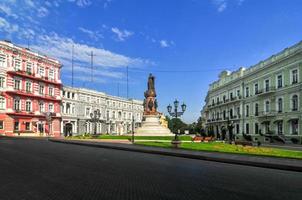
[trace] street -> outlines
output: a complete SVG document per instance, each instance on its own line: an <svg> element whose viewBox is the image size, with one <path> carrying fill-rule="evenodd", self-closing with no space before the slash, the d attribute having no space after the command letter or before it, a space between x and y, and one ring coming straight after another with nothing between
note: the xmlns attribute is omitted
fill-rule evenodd
<svg viewBox="0 0 302 200"><path fill-rule="evenodd" d="M56 143L41 139L28 139L0 138L0 200L13 199L27 199L31 200L40 199L127 199L131 200L138 199L231 199L302 199L302 173L245 166L173 157L108 149Z"/></svg>

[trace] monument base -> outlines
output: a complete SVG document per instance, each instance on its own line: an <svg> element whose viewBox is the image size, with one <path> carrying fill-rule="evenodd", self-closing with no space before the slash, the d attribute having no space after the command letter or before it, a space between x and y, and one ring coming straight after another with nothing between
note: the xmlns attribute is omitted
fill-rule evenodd
<svg viewBox="0 0 302 200"><path fill-rule="evenodd" d="M175 134L171 133L170 129L167 128L161 125L159 120L159 116L157 115L144 115L144 118L142 122L142 127L137 128L135 131L135 136L172 136Z"/></svg>

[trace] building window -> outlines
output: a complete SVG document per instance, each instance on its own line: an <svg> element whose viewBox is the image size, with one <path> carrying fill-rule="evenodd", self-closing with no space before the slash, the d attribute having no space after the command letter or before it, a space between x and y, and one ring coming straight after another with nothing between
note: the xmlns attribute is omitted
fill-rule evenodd
<svg viewBox="0 0 302 200"><path fill-rule="evenodd" d="M53 104L49 104L49 110L48 108L49 112L54 112L54 105Z"/></svg>
<svg viewBox="0 0 302 200"><path fill-rule="evenodd" d="M14 80L14 89L16 90L20 90L21 88L21 80L15 79Z"/></svg>
<svg viewBox="0 0 302 200"><path fill-rule="evenodd" d="M268 78L266 81L265 79L265 92L268 92L269 90L270 85L269 80Z"/></svg>
<svg viewBox="0 0 302 200"><path fill-rule="evenodd" d="M19 111L20 109L20 99L18 98L16 99L14 99L14 109L15 111Z"/></svg>
<svg viewBox="0 0 302 200"><path fill-rule="evenodd" d="M294 119L296 120L292 120L291 123L291 130L293 135L298 135L298 119Z"/></svg>
<svg viewBox="0 0 302 200"><path fill-rule="evenodd" d="M4 54L0 54L0 67L5 67L6 57Z"/></svg>
<svg viewBox="0 0 302 200"><path fill-rule="evenodd" d="M259 124L257 123L255 123L255 134L259 134Z"/></svg>
<svg viewBox="0 0 302 200"><path fill-rule="evenodd" d="M54 91L53 87L49 87L49 96L53 96L54 94L53 93L53 89Z"/></svg>
<svg viewBox="0 0 302 200"><path fill-rule="evenodd" d="M237 97L240 97L240 90L237 90Z"/></svg>
<svg viewBox="0 0 302 200"><path fill-rule="evenodd" d="M271 102L267 101L265 103L265 111L266 113L270 112L270 103Z"/></svg>
<svg viewBox="0 0 302 200"><path fill-rule="evenodd" d="M246 117L249 117L249 105L246 105Z"/></svg>
<svg viewBox="0 0 302 200"><path fill-rule="evenodd" d="M26 92L31 92L31 87L32 89L31 83L32 82L28 81L26 83Z"/></svg>
<svg viewBox="0 0 302 200"><path fill-rule="evenodd" d="M233 93L231 91L230 95L230 99L233 100Z"/></svg>
<svg viewBox="0 0 302 200"><path fill-rule="evenodd" d="M4 130L4 121L0 121L0 130Z"/></svg>
<svg viewBox="0 0 302 200"><path fill-rule="evenodd" d="M236 124L236 132L238 135L240 131L239 124Z"/></svg>
<svg viewBox="0 0 302 200"><path fill-rule="evenodd" d="M30 122L25 122L25 129L26 131L30 131L31 130L30 127Z"/></svg>
<svg viewBox="0 0 302 200"><path fill-rule="evenodd" d="M277 88L281 88L283 86L283 82L282 75L278 75L277 78Z"/></svg>
<svg viewBox="0 0 302 200"><path fill-rule="evenodd" d="M40 83L39 88L39 94L42 95L44 94L44 85L41 85Z"/></svg>
<svg viewBox="0 0 302 200"><path fill-rule="evenodd" d="M45 111L45 107L43 102L41 102L39 103L39 107L40 113L46 112Z"/></svg>
<svg viewBox="0 0 302 200"><path fill-rule="evenodd" d="M14 122L14 131L19 131L19 122L15 121L17 122Z"/></svg>
<svg viewBox="0 0 302 200"><path fill-rule="evenodd" d="M0 110L4 110L6 108L5 105L5 98L1 96L0 97Z"/></svg>
<svg viewBox="0 0 302 200"><path fill-rule="evenodd" d="M15 59L15 71L21 71L21 61L19 59Z"/></svg>
<svg viewBox="0 0 302 200"><path fill-rule="evenodd" d="M278 101L278 112L282 112L283 108L283 103L282 98L279 98Z"/></svg>
<svg viewBox="0 0 302 200"><path fill-rule="evenodd" d="M278 121L277 124L277 131L278 135L282 135L283 133L283 121Z"/></svg>
<svg viewBox="0 0 302 200"><path fill-rule="evenodd" d="M233 117L233 109L230 109L229 113L230 115L231 120Z"/></svg>
<svg viewBox="0 0 302 200"><path fill-rule="evenodd" d="M293 70L292 71L292 84L294 84L298 83L298 71L299 70L295 69Z"/></svg>
<svg viewBox="0 0 302 200"><path fill-rule="evenodd" d="M297 95L293 95L292 100L292 111L297 111L298 109L298 96Z"/></svg>
<svg viewBox="0 0 302 200"><path fill-rule="evenodd" d="M87 118L88 117L90 116L90 108L86 108L85 114Z"/></svg>
<svg viewBox="0 0 302 200"><path fill-rule="evenodd" d="M26 68L26 72L27 74L31 74L32 72L32 64L31 63L27 63Z"/></svg>
<svg viewBox="0 0 302 200"><path fill-rule="evenodd" d="M223 99L224 104L226 101L226 96L224 94Z"/></svg>
<svg viewBox="0 0 302 200"><path fill-rule="evenodd" d="M112 118L115 119L115 111L113 111L112 114Z"/></svg>
<svg viewBox="0 0 302 200"><path fill-rule="evenodd" d="M258 116L259 114L259 104L257 103L255 103L255 116Z"/></svg>
<svg viewBox="0 0 302 200"><path fill-rule="evenodd" d="M257 83L254 85L254 89L255 95L258 94L259 90L258 92L258 83Z"/></svg>
<svg viewBox="0 0 302 200"><path fill-rule="evenodd" d="M26 101L26 111L29 112L31 111L31 101L27 100L29 101Z"/></svg>
<svg viewBox="0 0 302 200"><path fill-rule="evenodd" d="M246 134L249 134L249 125L250 124L246 123Z"/></svg>
<svg viewBox="0 0 302 200"><path fill-rule="evenodd" d="M223 118L225 121L226 117L226 111L224 109L223 114Z"/></svg>
<svg viewBox="0 0 302 200"><path fill-rule="evenodd" d="M39 70L39 75L42 77L46 76L45 75L45 71L44 67L41 67L40 65Z"/></svg>
<svg viewBox="0 0 302 200"><path fill-rule="evenodd" d="M52 80L54 80L54 70L53 69L49 69L49 78Z"/></svg>
<svg viewBox="0 0 302 200"><path fill-rule="evenodd" d="M249 87L246 87L246 97L249 97Z"/></svg>
<svg viewBox="0 0 302 200"><path fill-rule="evenodd" d="M110 117L109 115L109 111L107 109L106 115L108 121Z"/></svg>
<svg viewBox="0 0 302 200"><path fill-rule="evenodd" d="M4 77L0 77L0 88L4 88L5 80L5 78Z"/></svg>

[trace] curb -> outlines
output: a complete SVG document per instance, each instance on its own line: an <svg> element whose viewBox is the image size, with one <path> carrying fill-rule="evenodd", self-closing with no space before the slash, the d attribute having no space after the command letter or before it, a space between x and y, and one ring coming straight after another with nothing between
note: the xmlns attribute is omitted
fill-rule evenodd
<svg viewBox="0 0 302 200"><path fill-rule="evenodd" d="M300 165L292 165L284 163L263 162L257 161L252 161L248 159L239 159L229 158L215 157L206 155L194 154L191 152L176 152L179 150L174 149L173 152L163 148L155 147L158 149L148 148L149 147L140 148L140 146L135 145L130 147L122 146L128 144L118 145L107 144L101 143L80 141L56 139L49 138L48 141L60 143L70 144L77 145L94 147L99 148L103 148L119 150L137 152L145 153L162 155L169 156L186 158L193 159L211 161L223 163L242 165L249 166L265 168L283 170L291 171L302 172L302 161ZM223 155L232 156L227 154L214 152L217 154ZM245 157L247 156L239 155L240 156L248 158L251 158L251 156ZM278 160L279 158L268 158L274 160L274 159ZM282 160L286 158L280 158ZM285 160L291 160L290 158ZM186 150L181 150L184 151Z"/></svg>

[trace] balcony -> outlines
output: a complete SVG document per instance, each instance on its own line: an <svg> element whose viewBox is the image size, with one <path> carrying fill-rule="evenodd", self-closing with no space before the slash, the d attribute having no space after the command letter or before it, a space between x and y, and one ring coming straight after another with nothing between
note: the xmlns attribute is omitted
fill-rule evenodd
<svg viewBox="0 0 302 200"><path fill-rule="evenodd" d="M46 76L40 76L34 73L28 71L24 71L20 70L17 71L10 69L7 72L8 74L20 76L32 79L36 79L34 80L45 82L51 84L57 85L61 85L61 81L59 80L56 81L52 79L50 79Z"/></svg>
<svg viewBox="0 0 302 200"><path fill-rule="evenodd" d="M274 87L270 87L262 89L261 89L257 91L256 92L255 94L260 96L261 95L271 94L271 93L275 92L276 88Z"/></svg>
<svg viewBox="0 0 302 200"><path fill-rule="evenodd" d="M261 118L265 117L266 118L271 117L275 117L277 113L276 111L261 111L263 112L259 112L259 116L257 117Z"/></svg>
<svg viewBox="0 0 302 200"><path fill-rule="evenodd" d="M37 95L32 93L31 91L21 90L7 90L6 93L15 94L21 96L29 97L33 98L37 98L45 100L56 101L60 101L62 100L55 97L56 96L52 96L41 94Z"/></svg>

